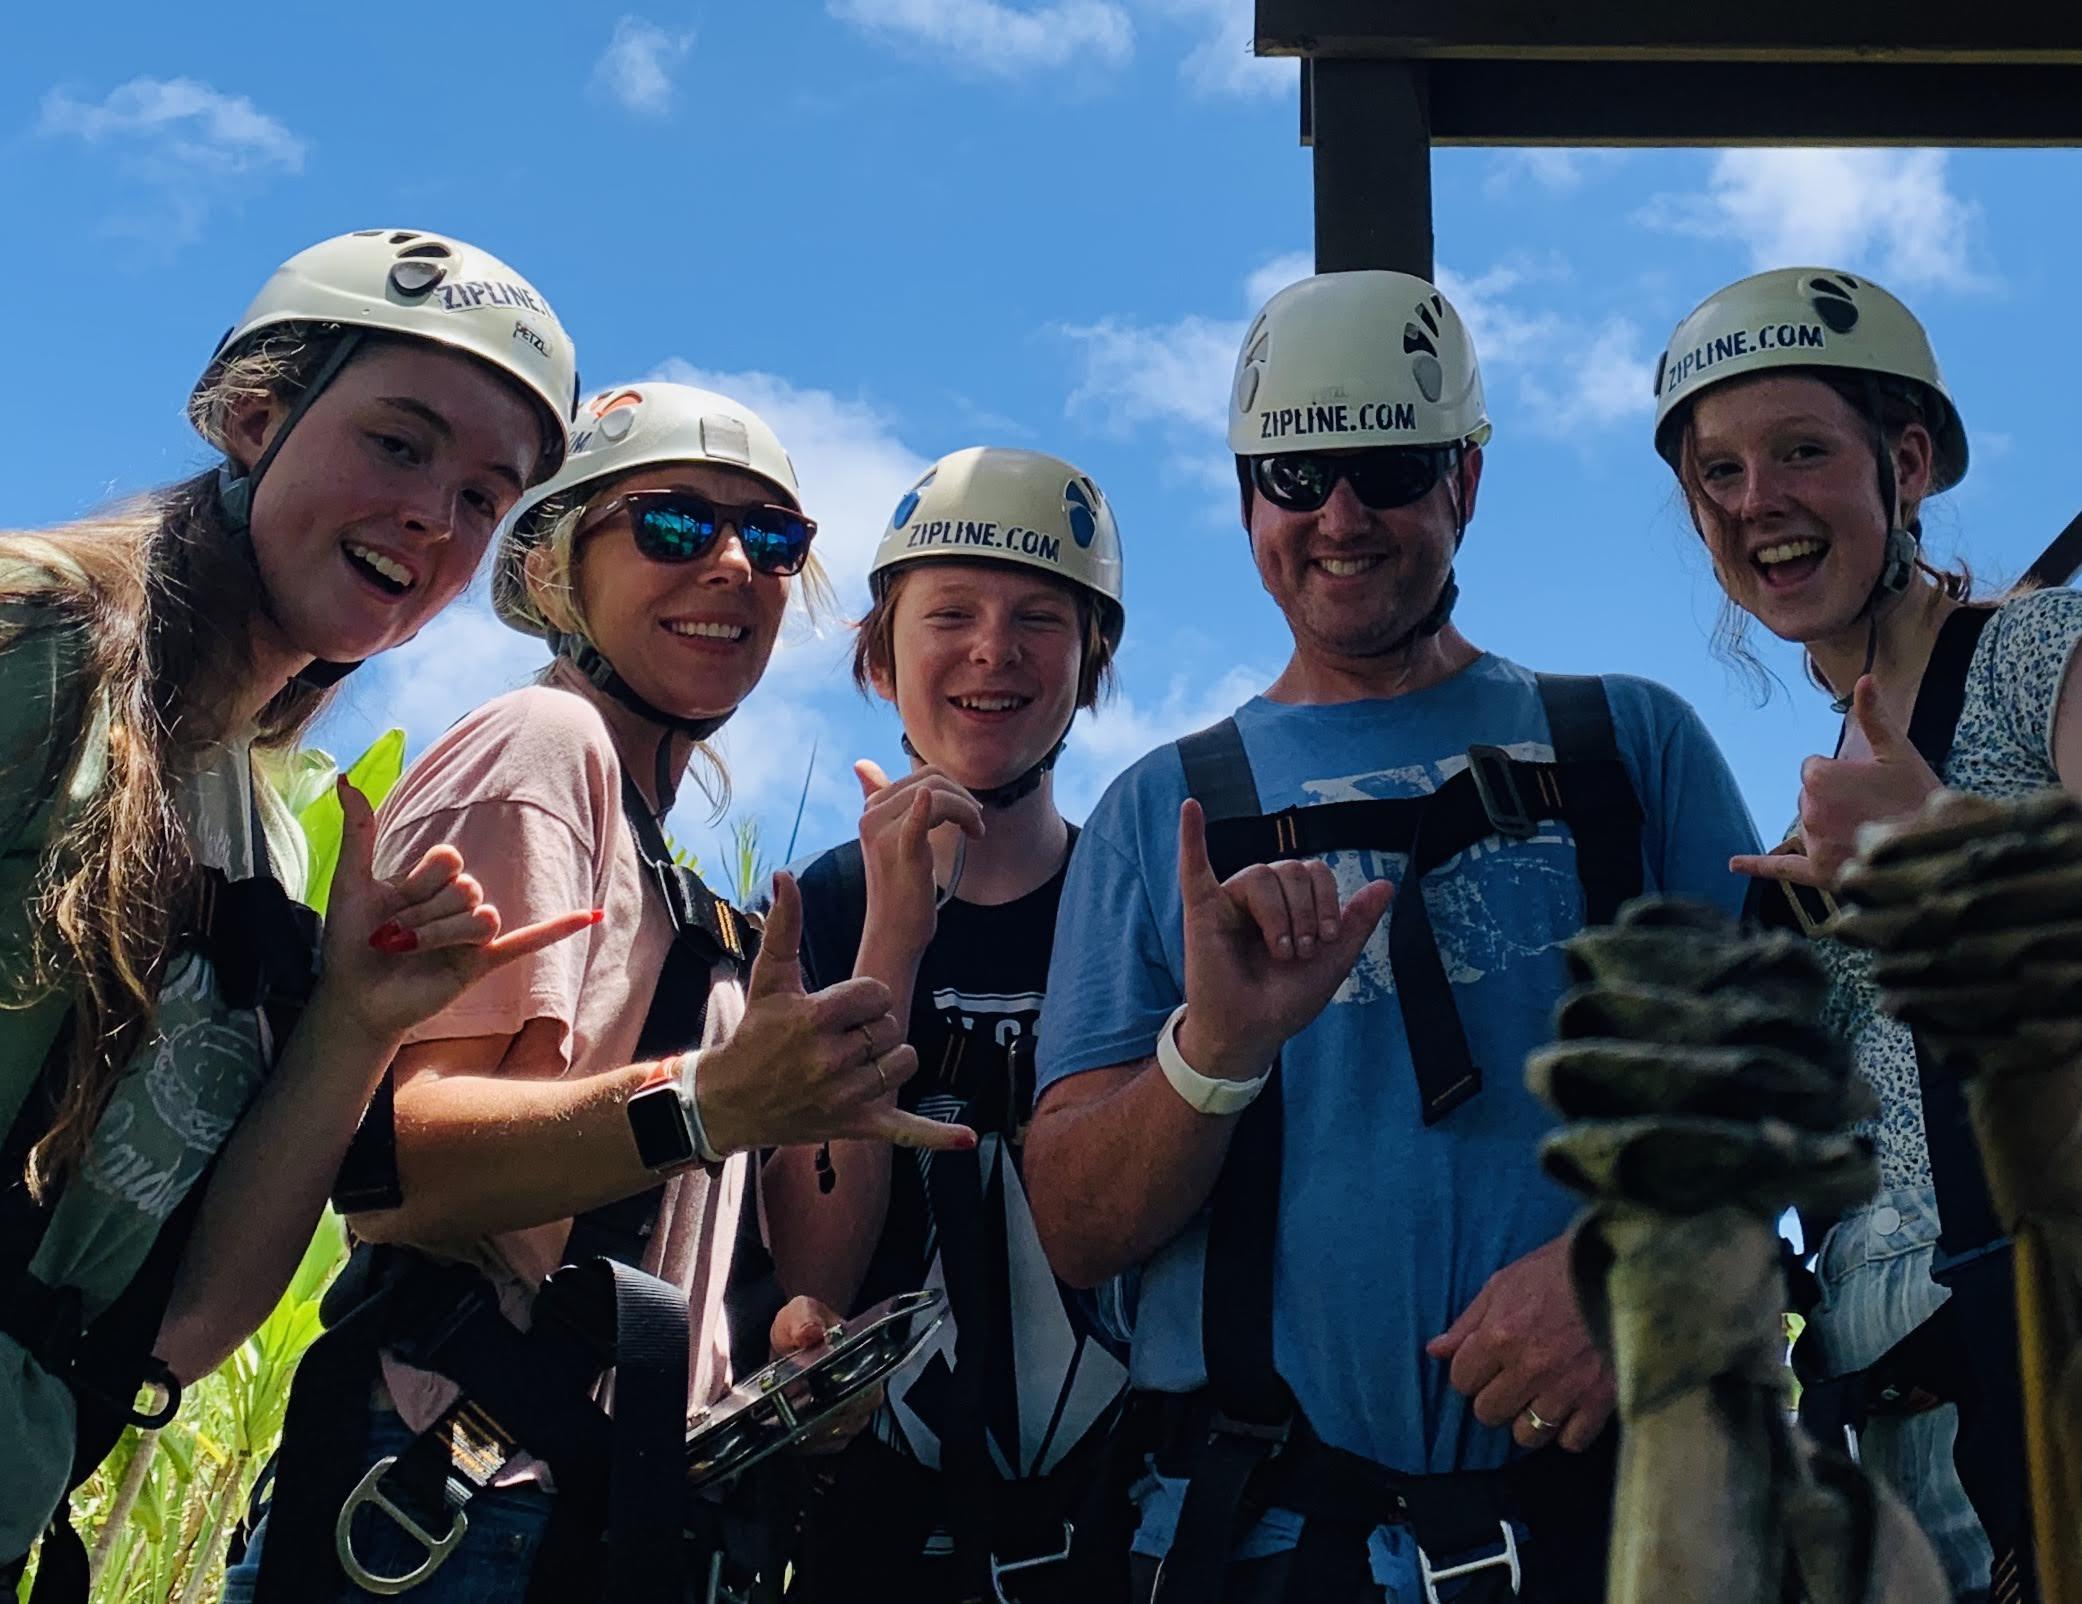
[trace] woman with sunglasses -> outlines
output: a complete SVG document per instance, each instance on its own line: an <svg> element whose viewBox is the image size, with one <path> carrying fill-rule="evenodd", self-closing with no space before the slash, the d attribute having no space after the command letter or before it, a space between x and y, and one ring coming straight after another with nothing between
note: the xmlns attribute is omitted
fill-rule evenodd
<svg viewBox="0 0 2082 1604"><path fill-rule="evenodd" d="M811 993L799 968L800 899L784 875L763 934L674 863L660 825L697 753L709 796L720 798L726 775L707 742L760 681L797 578L819 582L791 461L763 419L725 396L662 381L602 391L582 407L569 465L507 519L494 566L493 606L508 625L549 640L556 657L537 684L495 699L459 721L407 773L383 812L382 857L408 861L430 840L453 838L484 859L486 892L517 911L556 906L575 895L604 913L585 941L504 975L417 1032L393 1064L395 1156L389 1196L350 1217L384 1315L336 1329L319 1369L307 1358L290 1411L275 1502L255 1571L260 1599L363 1598L367 1580L434 1567L413 1595L424 1602L545 1594L678 1601L690 1573L679 1540L686 1419L715 1400L729 1380L723 1299L744 1196L747 1149L837 1137L958 1148L969 1132L892 1109L883 1096L916 1068L883 983L861 978ZM611 1454L588 1456L583 1404L608 1361L616 1372ZM776 1349L817 1342L834 1316L800 1299L773 1322ZM457 1260L478 1270L502 1317L448 1296ZM576 1362L563 1339L597 1323L612 1335ZM335 1523L363 1582L343 1578L334 1560ZM558 1288L612 1290L603 1310ZM555 1336L530 1315L556 1294ZM581 1425L555 1412L577 1397ZM340 1430L342 1404L363 1418Z"/></svg>
<svg viewBox="0 0 2082 1604"><path fill-rule="evenodd" d="M1123 625L1120 543L1112 511L1094 483L1065 461L1026 449L974 448L940 459L901 500L871 564L872 606L855 631L854 679L898 709L911 770L893 782L870 760L855 765L866 798L858 836L803 869L805 970L818 981L870 976L886 984L924 1068L889 1104L977 1129L978 1149L896 1160L886 1145L852 1142L776 1153L761 1175L781 1285L848 1309L921 1285L945 1286L952 1312L933 1345L895 1378L873 1429L824 1470L796 1580L812 1600L858 1599L864 1575L877 1578L877 1596L933 1601L990 1598L1104 1601L1126 1587L1125 1529L1092 1518L1104 1489L1104 1456L1126 1382L1119 1313L1059 1284L1048 1269L1022 1196L1021 1157L1032 1098L1033 1048L1062 884L1077 833L1055 806L1052 771L1074 717L1108 686Z"/></svg>
<svg viewBox="0 0 2082 1604"><path fill-rule="evenodd" d="M322 945L306 908L304 839L277 788L286 760L345 672L414 635L466 586L507 507L562 463L576 378L572 346L540 296L507 266L464 242L425 232L373 230L327 240L284 262L220 343L188 400L188 418L222 461L190 479L62 526L0 538L0 1147L0 1587L8 1596L40 1531L37 1599L85 1598L86 1558L64 1517L64 1494L94 1469L131 1417L163 1425L180 1394L261 1324L304 1253L356 1119L406 1032L455 1001L474 979L586 926L593 900L538 907L536 927L495 905L438 835L378 878L370 865L376 825L361 797L342 785L343 837Z"/></svg>
<svg viewBox="0 0 2082 1604"><path fill-rule="evenodd" d="M1804 762L1795 829L1776 854L1735 860L1759 884L1752 906L1770 921L1812 931L1831 911L1826 895L1863 824L1909 815L1940 785L2003 797L2059 785L2082 791L2082 695L2074 694L2074 650L2082 638L2082 595L2062 588L1976 601L1964 573L1938 570L1921 552L1922 507L1965 475L1968 441L1921 324L1881 286L1839 271L1786 268L1717 291L1678 326L1659 370L1655 446L1676 475L1725 597L1720 648L1755 668L1742 643L1750 621L1802 647L1809 675L1846 717L1833 755ZM1796 1358L1809 1379L1802 1410L1826 1440L1856 1429L1862 1458L1895 1484L1935 1542L1960 1598L1981 1598L1997 1571L2029 1581L2009 1253L1991 1214L1956 1080L1923 1074L1912 1033L1879 1010L1868 957L1823 938L1815 946L1832 980L1831 1013L1876 1097L1880 1192L1822 1236L1815 1268L1821 1291Z"/></svg>

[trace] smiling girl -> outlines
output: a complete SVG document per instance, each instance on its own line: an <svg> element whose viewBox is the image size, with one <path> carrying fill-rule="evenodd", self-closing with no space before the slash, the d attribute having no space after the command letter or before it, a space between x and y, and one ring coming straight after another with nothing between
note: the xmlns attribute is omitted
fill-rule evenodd
<svg viewBox="0 0 2082 1604"><path fill-rule="evenodd" d="M1987 603L1971 597L1965 576L1934 569L1921 553L1923 503L1958 483L1967 469L1967 438L1921 325L1899 301L1869 281L1837 270L1781 269L1722 289L1679 324L1659 374L1656 446L1675 472L1725 595L1735 645L1748 619L1803 648L1811 676L1847 715L1835 753L1803 764L1797 828L1777 854L1734 861L1761 883L1753 908L1811 930L1829 911L1826 894L1865 824L1909 815L1940 785L2001 797L2057 786L2082 791L2082 695L2074 692L2075 647L2082 638L2082 594L2054 588ZM1881 1192L1827 1232L1815 1263L1822 1290L1802 1348L1811 1375L1802 1410L1828 1437L1859 1429L1863 1458L1894 1482L1937 1544L1960 1598L1981 1597L1995 1567L2029 1578L2009 1254L1989 1207L1956 1081L1924 1074L1911 1032L1879 1011L1868 958L1826 938L1815 944L1831 978L1830 1016L1877 1096Z"/></svg>
<svg viewBox="0 0 2082 1604"><path fill-rule="evenodd" d="M888 986L922 1071L889 1099L907 1110L976 1127L978 1150L901 1158L859 1142L776 1154L762 1177L781 1284L846 1309L921 1285L945 1286L953 1314L937 1343L895 1379L873 1432L840 1457L810 1521L811 1551L800 1573L813 1598L854 1598L860 1575L876 1575L891 1598L1103 1599L1125 1584L1125 1540L1112 1552L1084 1515L1126 1378L1118 1320L1052 1278L1025 1205L1019 1166L1033 1095L1033 1051L1061 888L1076 834L1055 806L1052 769L1074 717L1107 686L1123 624L1119 538L1111 510L1092 481L1061 459L1026 450L972 448L941 459L900 502L871 565L872 607L856 630L855 680L897 707L912 768L894 783L871 761L855 765L866 798L858 837L803 870L806 969L817 978L873 977Z"/></svg>
<svg viewBox="0 0 2082 1604"><path fill-rule="evenodd" d="M33 1538L60 1511L40 1554L37 1598L85 1597L85 1557L62 1516L62 1497L107 1453L127 1419L164 1423L183 1383L207 1372L262 1322L300 1259L363 1105L407 1033L487 973L590 924L592 902L543 907L544 923L500 937L501 918L453 847L431 836L384 879L370 870L374 823L360 797L343 786L344 836L317 981L316 919L291 904L305 882L302 837L270 779L344 672L415 635L468 581L507 508L563 462L576 379L571 344L538 295L506 265L459 241L422 232L374 230L329 240L285 262L222 341L189 400L188 417L223 463L112 512L0 542L0 1113L0 1444L0 1578L19 1573ZM496 285L527 300L525 341L511 307L444 306L441 284Z"/></svg>

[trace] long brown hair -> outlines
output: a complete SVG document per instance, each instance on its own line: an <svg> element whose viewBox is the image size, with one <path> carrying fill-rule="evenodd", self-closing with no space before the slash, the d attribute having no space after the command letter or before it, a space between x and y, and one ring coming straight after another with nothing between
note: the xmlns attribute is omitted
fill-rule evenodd
<svg viewBox="0 0 2082 1604"><path fill-rule="evenodd" d="M158 987L194 879L195 865L175 786L234 734L227 721L251 675L254 629L266 606L247 536L229 525L219 507L213 469L99 514L36 532L0 532L0 558L12 559L0 595L16 618L41 614L78 633L82 666L67 703L75 724L60 741L70 752L53 795L64 795L97 719L107 719L106 771L90 796L60 822L37 870L30 949L4 1005L23 1008L61 990L72 1002L65 1069L51 1126L31 1150L27 1179L40 1197L76 1168L114 1088L153 1025ZM227 453L233 408L257 398L296 399L331 352L338 334L289 324L270 331L220 365L188 404L189 418L212 446ZM261 711L255 742L264 746L290 745L320 711L329 693L292 680ZM14 647L27 626L0 624L0 653Z"/></svg>

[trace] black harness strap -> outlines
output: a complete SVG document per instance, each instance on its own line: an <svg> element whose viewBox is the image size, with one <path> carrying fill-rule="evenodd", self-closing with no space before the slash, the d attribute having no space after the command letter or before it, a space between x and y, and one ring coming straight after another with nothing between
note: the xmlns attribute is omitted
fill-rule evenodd
<svg viewBox="0 0 2082 1604"><path fill-rule="evenodd" d="M555 1470L559 1497L530 1596L562 1597L603 1584L612 1597L676 1604L686 1584L684 1449L690 1342L688 1306L681 1290L640 1270L664 1194L659 1185L575 1217L560 1267L539 1290L526 1334L502 1317L489 1281L466 1267L436 1262L408 1248L360 1248L343 1284L370 1290L304 1357L293 1388L256 1598L289 1598L333 1552L332 1527L350 1496L412 1494L438 1537L517 1449L525 1448ZM701 1043L715 964L747 968L758 946L758 927L674 859L657 820L625 771L622 800L640 860L664 901L675 931L638 1036L638 1059L685 1051ZM458 1399L393 1466L364 1471L358 1432L385 1348L410 1365L445 1376L461 1388ZM381 1208L399 1203L393 1104L381 1093L363 1121L346 1199ZM595 1382L612 1365L616 1391L611 1419L591 1401ZM606 1580L600 1577L597 1533L608 1533Z"/></svg>
<svg viewBox="0 0 2082 1604"><path fill-rule="evenodd" d="M68 1015L0 1146L0 1328L71 1391L76 1408L75 1450L66 1490L69 1497L112 1451L126 1425L159 1428L174 1418L182 1387L152 1351L215 1164L204 1169L157 1232L138 1270L108 1308L88 1322L79 1288L47 1284L30 1269L54 1216L64 1188L52 1187L40 1200L30 1196L26 1176L30 1151L51 1125L68 1071L72 1021ZM176 920L167 958L192 950L211 963L220 995L228 1007L262 1013L270 1045L279 1054L317 980L320 928L318 914L292 900L272 876L256 797L251 811L254 875L234 880L213 866L197 865L186 912ZM73 1604L86 1598L86 1553L62 1502L41 1547L33 1599L39 1604ZM147 1409L137 1402L142 1389L153 1388L161 1401Z"/></svg>
<svg viewBox="0 0 2082 1604"><path fill-rule="evenodd" d="M1574 833L1587 923L1607 921L1642 888L1641 808L1621 759L1603 684L1594 677L1540 675L1537 680L1555 757L1546 764L1517 759L1495 746L1471 747L1467 766L1426 796L1294 807L1266 816L1237 724L1228 718L1177 743L1189 793L1204 807L1213 867L1224 878L1249 863L1356 848L1409 854L1390 919L1391 959L1427 1126L1442 1119L1481 1087L1428 915L1422 877L1481 839L1529 840L1542 822L1565 821ZM1232 1548L1267 1507L1260 1491L1294 1455L1330 1453L1312 1434L1275 1365L1273 1308L1283 1133L1281 1063L1276 1059L1267 1088L1239 1117L1211 1202L1201 1305L1208 1408L1190 1427L1197 1440L1176 1535L1162 1572L1162 1595L1175 1600L1218 1599ZM1415 1520L1406 1504L1399 1517L1371 1505L1350 1518L1331 1509L1305 1522L1288 1596L1329 1599L1364 1575L1365 1533L1382 1519ZM1442 1554L1455 1552L1460 1535L1443 1514L1428 1514L1418 1541ZM1460 1507L1466 1482L1448 1476L1453 1492L1438 1505Z"/></svg>

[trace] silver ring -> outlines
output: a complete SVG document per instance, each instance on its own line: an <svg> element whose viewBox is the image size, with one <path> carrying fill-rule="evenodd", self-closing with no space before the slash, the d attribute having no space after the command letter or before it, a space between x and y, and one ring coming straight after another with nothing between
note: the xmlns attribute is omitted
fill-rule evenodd
<svg viewBox="0 0 2082 1604"><path fill-rule="evenodd" d="M872 1064L878 1077L879 1095L886 1096L890 1090L887 1080L886 1073L878 1057Z"/></svg>
<svg viewBox="0 0 2082 1604"><path fill-rule="evenodd" d="M1550 1422L1541 1417L1533 1407L1529 1406L1524 1410L1524 1418L1531 1429L1537 1433L1551 1432L1557 1429L1556 1423Z"/></svg>

